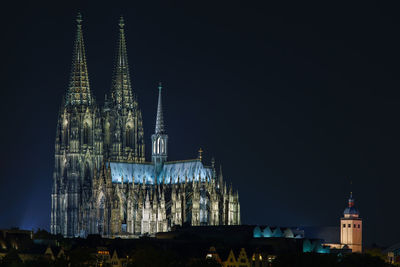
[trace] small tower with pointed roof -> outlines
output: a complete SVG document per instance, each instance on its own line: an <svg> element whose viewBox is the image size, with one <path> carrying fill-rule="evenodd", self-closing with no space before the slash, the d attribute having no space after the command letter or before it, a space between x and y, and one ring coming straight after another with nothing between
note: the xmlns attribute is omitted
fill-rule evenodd
<svg viewBox="0 0 400 267"><path fill-rule="evenodd" d="M167 159L167 146L168 136L165 131L162 106L162 85L160 81L158 88L159 90L158 101L157 114L156 121L155 132L152 136L152 161L155 166L155 179L156 179L155 183L158 182L158 177L161 172L164 163Z"/></svg>
<svg viewBox="0 0 400 267"><path fill-rule="evenodd" d="M355 208L353 195L351 191L350 196L348 202L348 206L344 211L344 217L342 217L340 221L341 227L340 225L341 233L340 231L341 240L341 244L347 246L354 252L362 252L362 220L359 216L359 211Z"/></svg>

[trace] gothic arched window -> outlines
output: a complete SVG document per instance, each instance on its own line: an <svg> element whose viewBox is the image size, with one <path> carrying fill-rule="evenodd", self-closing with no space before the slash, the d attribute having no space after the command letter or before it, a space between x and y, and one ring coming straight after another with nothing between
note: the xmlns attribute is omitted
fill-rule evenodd
<svg viewBox="0 0 400 267"><path fill-rule="evenodd" d="M89 144L89 127L88 123L85 122L84 124L83 135L83 144Z"/></svg>
<svg viewBox="0 0 400 267"><path fill-rule="evenodd" d="M84 180L86 181L90 181L91 179L91 170L88 163L85 164L84 173Z"/></svg>
<svg viewBox="0 0 400 267"><path fill-rule="evenodd" d="M160 137L158 137L157 140L157 154L160 154Z"/></svg>
<svg viewBox="0 0 400 267"><path fill-rule="evenodd" d="M68 132L66 126L62 131L63 135L62 133L63 138L62 136L63 139L62 141L66 146L68 142Z"/></svg>
<svg viewBox="0 0 400 267"><path fill-rule="evenodd" d="M161 154L165 153L164 148L164 141L162 138L160 141L160 152Z"/></svg>
<svg viewBox="0 0 400 267"><path fill-rule="evenodd" d="M104 141L105 144L108 145L110 144L110 124L108 121L105 126Z"/></svg>
<svg viewBox="0 0 400 267"><path fill-rule="evenodd" d="M98 202L97 204L98 206L97 223L96 221L97 227L98 234L103 234L104 230L104 220L105 202L103 194L102 196Z"/></svg>
<svg viewBox="0 0 400 267"><path fill-rule="evenodd" d="M66 145L68 141L68 122L65 118L63 121L62 127L60 127L60 129L62 133L61 136L62 134L62 143Z"/></svg>
<svg viewBox="0 0 400 267"><path fill-rule="evenodd" d="M130 126L128 126L126 130L126 147L134 148L133 147L133 132Z"/></svg>

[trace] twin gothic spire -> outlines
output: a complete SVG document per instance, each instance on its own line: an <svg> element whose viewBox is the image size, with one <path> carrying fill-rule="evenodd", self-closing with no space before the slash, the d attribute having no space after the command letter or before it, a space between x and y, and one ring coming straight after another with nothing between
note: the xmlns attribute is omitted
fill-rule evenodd
<svg viewBox="0 0 400 267"><path fill-rule="evenodd" d="M112 98L113 104L118 110L125 109L132 109L134 101L133 97L129 71L128 59L126 45L126 40L124 30L124 21L122 15L119 22L119 36L117 48L117 52L116 63L113 75L112 88Z"/></svg>
<svg viewBox="0 0 400 267"><path fill-rule="evenodd" d="M90 90L88 73L82 29L82 17L79 12L77 18L77 32L74 47L71 75L70 81L66 97L66 105L73 106L79 106L83 105L88 106L94 104L94 98ZM111 89L112 105L118 110L130 110L134 108L134 98L130 78L125 34L124 29L125 24L122 15L119 22L119 37L117 45L117 53ZM155 134L164 134L165 130L162 107L162 86L159 82L159 91Z"/></svg>
<svg viewBox="0 0 400 267"><path fill-rule="evenodd" d="M81 14L79 12L76 20L77 24L77 29L76 38L74 46L72 67L70 80L67 94L66 99L66 105L90 105L94 104L94 100L92 96L89 84L89 80L85 52L84 43L81 24L82 20Z"/></svg>
<svg viewBox="0 0 400 267"><path fill-rule="evenodd" d="M74 106L81 105L91 105L95 103L90 89L89 82L82 29L82 17L79 12L77 18L77 32L74 46L71 76L66 99L66 105L70 105ZM118 110L125 109L133 109L134 102L130 78L125 36L124 29L124 21L121 16L119 23L119 38L118 42L116 62L113 74L111 93L113 104Z"/></svg>

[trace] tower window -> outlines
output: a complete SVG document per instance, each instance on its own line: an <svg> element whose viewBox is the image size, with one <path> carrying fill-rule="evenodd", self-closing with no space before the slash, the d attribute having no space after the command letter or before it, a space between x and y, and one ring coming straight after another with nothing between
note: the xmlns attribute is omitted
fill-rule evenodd
<svg viewBox="0 0 400 267"><path fill-rule="evenodd" d="M68 136L66 126L62 131L63 135L62 133L63 138L62 141L64 144L67 144L68 140L67 142L68 138Z"/></svg>
<svg viewBox="0 0 400 267"><path fill-rule="evenodd" d="M87 123L84 124L83 137L83 144L88 144L89 142L89 127Z"/></svg>
<svg viewBox="0 0 400 267"><path fill-rule="evenodd" d="M133 147L133 138L132 129L128 126L126 130L126 147L134 148Z"/></svg>
<svg viewBox="0 0 400 267"><path fill-rule="evenodd" d="M354 224L354 228L356 228L356 224Z"/></svg>
<svg viewBox="0 0 400 267"><path fill-rule="evenodd" d="M360 228L360 224L358 224L358 228Z"/></svg>
<svg viewBox="0 0 400 267"><path fill-rule="evenodd" d="M343 228L346 228L346 224L343 224Z"/></svg>
<svg viewBox="0 0 400 267"><path fill-rule="evenodd" d="M348 224L348 228L351 228L351 224Z"/></svg>

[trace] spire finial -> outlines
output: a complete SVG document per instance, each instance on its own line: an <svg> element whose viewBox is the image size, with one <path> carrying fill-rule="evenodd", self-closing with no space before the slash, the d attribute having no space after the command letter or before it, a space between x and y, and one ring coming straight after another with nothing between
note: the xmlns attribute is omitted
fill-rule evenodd
<svg viewBox="0 0 400 267"><path fill-rule="evenodd" d="M82 16L80 12L78 12L76 20L77 24L78 22L78 27L82 26L81 25L82 20Z"/></svg>
<svg viewBox="0 0 400 267"><path fill-rule="evenodd" d="M123 29L125 24L124 25L124 20L122 14L120 17L119 25L121 29Z"/></svg>
<svg viewBox="0 0 400 267"><path fill-rule="evenodd" d="M162 82L160 80L158 87L159 91L163 90L162 89Z"/></svg>
<svg viewBox="0 0 400 267"><path fill-rule="evenodd" d="M350 194L349 201L348 199L349 207L353 207L354 205L353 193L351 190Z"/></svg>
<svg viewBox="0 0 400 267"><path fill-rule="evenodd" d="M350 191L351 189L350 194L350 199L352 199L353 198L352 193L352 189L353 185L352 187L353 182L354 181L350 180Z"/></svg>

